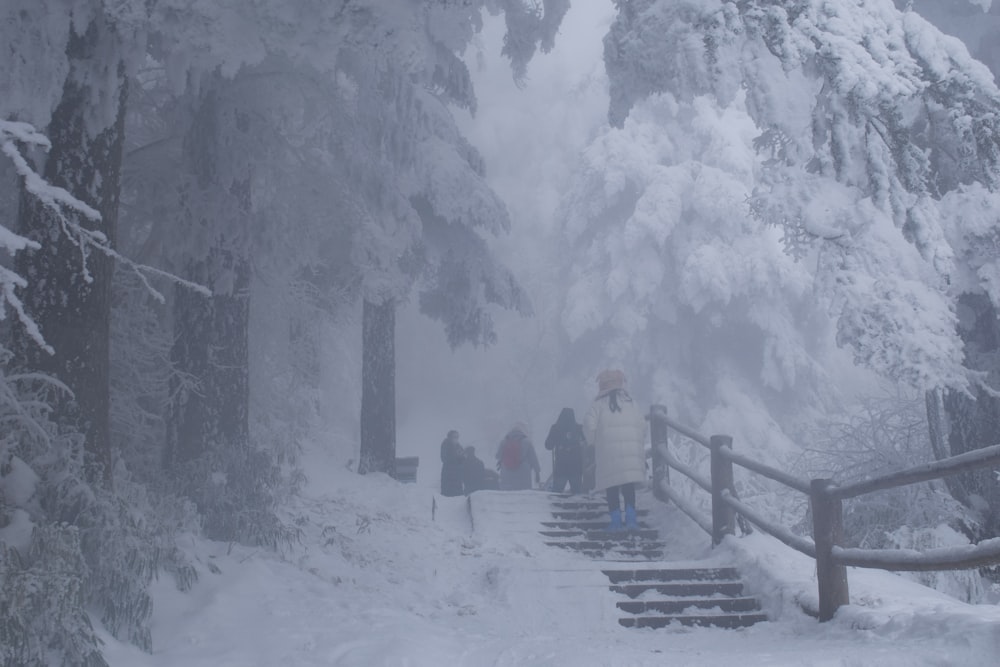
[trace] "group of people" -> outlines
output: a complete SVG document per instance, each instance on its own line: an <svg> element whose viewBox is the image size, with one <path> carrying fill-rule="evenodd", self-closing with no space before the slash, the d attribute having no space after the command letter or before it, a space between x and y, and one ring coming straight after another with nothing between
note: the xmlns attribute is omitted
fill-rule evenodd
<svg viewBox="0 0 1000 667"><path fill-rule="evenodd" d="M441 493L445 496L465 495L478 490L499 488L498 474L486 469L485 463L476 455L474 446L461 446L458 430L450 430L441 444L442 471L441 476Z"/></svg>
<svg viewBox="0 0 1000 667"><path fill-rule="evenodd" d="M568 407L562 409L545 440L545 448L553 452L552 492L562 493L568 484L571 495L591 488L605 491L610 519L608 531L637 530L636 487L646 480L645 446L647 430L645 417L625 388L625 374L619 369L608 369L597 375L598 392L581 424L577 422L574 410ZM487 470L483 461L476 457L473 447L461 447L457 431L450 431L441 446L442 472L441 487L442 495L461 495L480 489L523 490L539 484L540 468L535 449L524 424L516 424L503 438L496 452L497 473Z"/></svg>

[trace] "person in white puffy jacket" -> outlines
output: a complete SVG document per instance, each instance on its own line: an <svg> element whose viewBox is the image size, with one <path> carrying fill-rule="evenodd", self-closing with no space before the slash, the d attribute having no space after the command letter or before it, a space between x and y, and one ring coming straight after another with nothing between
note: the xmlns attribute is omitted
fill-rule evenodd
<svg viewBox="0 0 1000 667"><path fill-rule="evenodd" d="M645 481L645 444L647 432L646 420L635 402L625 389L625 375L620 369L602 371L597 378L599 391L584 420L583 429L588 443L594 446L596 467L595 489L606 489L606 493L610 517L609 531L638 530L635 505L636 485ZM624 501L624 524L620 498Z"/></svg>

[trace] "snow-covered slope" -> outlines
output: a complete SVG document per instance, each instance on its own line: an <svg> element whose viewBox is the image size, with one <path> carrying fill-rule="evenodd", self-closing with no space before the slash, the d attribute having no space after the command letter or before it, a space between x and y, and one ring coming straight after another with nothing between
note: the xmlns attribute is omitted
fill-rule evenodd
<svg viewBox="0 0 1000 667"><path fill-rule="evenodd" d="M200 579L189 593L178 593L168 576L155 583L154 653L150 656L103 635L112 667L345 666L541 666L784 665L995 665L1000 651L1000 608L965 605L892 574L850 571L853 603L829 623L820 624L800 611L797 601L815 596L811 562L759 533L730 541L710 551L708 537L677 511L640 493L639 506L656 509L648 519L668 541L667 558L738 565L774 620L741 631L697 628L634 630L619 627L613 601L595 563L573 552L545 546L536 530L548 507L545 493L475 493L472 498L443 498L424 485L402 485L382 475L359 476L316 460L311 485L288 513L302 531L301 543L283 555L189 537L184 548L199 567Z"/></svg>

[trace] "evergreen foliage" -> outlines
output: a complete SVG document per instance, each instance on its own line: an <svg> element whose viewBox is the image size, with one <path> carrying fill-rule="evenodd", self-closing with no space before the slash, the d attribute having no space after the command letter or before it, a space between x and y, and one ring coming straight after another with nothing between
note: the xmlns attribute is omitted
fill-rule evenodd
<svg viewBox="0 0 1000 667"><path fill-rule="evenodd" d="M786 461L800 449L789 436L827 413L850 408L852 400L829 390L849 365L832 343L849 352L857 368L936 396L938 442L919 440L924 455L948 456L993 443L999 403L996 396L997 217L1000 170L1000 93L989 70L957 40L942 33L914 10L921 2L796 0L634 0L616 2L618 14L603 43L610 88L609 129L588 147L564 213L564 230L576 249L563 325L579 347L614 336L601 350L587 350L634 367L659 367L648 380L654 394L682 418L716 432L742 434L756 455ZM996 535L996 483L984 472L947 483L965 510L936 495L921 498L975 540ZM889 503L900 511L914 498ZM850 520L866 524L864 510Z"/></svg>
<svg viewBox="0 0 1000 667"><path fill-rule="evenodd" d="M620 125L635 102L653 93L670 92L683 101L705 95L723 108L744 109L755 125L753 145L759 161L748 202L755 218L782 231L784 243L794 256L815 258L817 286L837 318L838 342L852 350L858 362L884 375L924 388L946 386L964 390L970 382L955 321L955 299L964 291L985 291L995 299L992 281L995 260L976 253L996 229L964 212L985 198L993 202L1000 172L997 117L1000 95L988 70L952 38L946 37L913 11L898 11L890 0L862 3L831 3L808 0L705 3L645 1L623 3L619 18L606 40L606 61L612 84L611 121ZM651 34L657 25L670 27L673 40L655 40Z"/></svg>
<svg viewBox="0 0 1000 667"><path fill-rule="evenodd" d="M291 545L298 537L296 528L283 524L277 512L282 491L288 490L281 467L276 464L273 452L263 447L250 447L243 450L230 447L210 447L207 453L198 458L177 466L174 471L176 487L180 493L194 501L199 510L205 535L214 540L236 542L278 550Z"/></svg>
<svg viewBox="0 0 1000 667"><path fill-rule="evenodd" d="M7 665L79 665L83 667L107 667L89 618L84 610L84 581L88 573L80 548L80 540L76 529L68 524L53 523L40 526L33 531L30 550L23 562L15 550L0 542L0 581L3 587L5 603L0 611L0 663Z"/></svg>
<svg viewBox="0 0 1000 667"><path fill-rule="evenodd" d="M26 202L47 226L31 240L3 221L0 246L14 261L0 265L0 320L12 311L16 321L2 332L16 356L0 347L0 573L6 600L0 618L2 664L103 665L92 619L114 636L151 651L149 581L161 571L170 572L185 591L198 577L175 543L181 533L198 528L210 538L280 549L296 541L299 532L281 519L281 503L303 480L294 463L300 439L320 424L320 335L325 321L340 318L363 298L403 298L420 289L428 314L444 323L449 341L487 344L495 339L489 306L529 311L526 295L483 240L510 226L503 202L485 185L482 160L455 125L450 108L476 109L475 93L461 56L488 10L508 13L510 36L505 51L520 76L537 47L548 50L569 4L566 0L393 3L376 0L237 3L221 6L213 0L12 2L0 6L0 29L12 53L0 72L0 144L20 182L2 187L0 202ZM104 374L88 385L73 365L42 363L84 339L81 332L96 336L95 349L111 349L109 358L66 350ZM264 319L306 291L285 332ZM95 417L82 425L53 407L61 404L91 406ZM73 326L66 312L98 317L102 327ZM103 302L94 307L84 299L94 277ZM85 146L94 146L106 162L79 158ZM25 307L57 304L65 295L70 309ZM56 287L49 265L73 291ZM86 431L95 424L111 435Z"/></svg>
<svg viewBox="0 0 1000 667"><path fill-rule="evenodd" d="M42 374L21 374L0 373L0 414L6 430L0 444L0 523L2 566L0 577L6 598L0 632L10 636L8 664L104 665L85 608L94 604L106 628L115 636L147 649L151 647L148 623L151 608L147 587L159 564L158 546L148 531L145 511L132 502L124 486L118 492L92 487L84 475L83 435L62 430L51 420L50 393L66 389Z"/></svg>

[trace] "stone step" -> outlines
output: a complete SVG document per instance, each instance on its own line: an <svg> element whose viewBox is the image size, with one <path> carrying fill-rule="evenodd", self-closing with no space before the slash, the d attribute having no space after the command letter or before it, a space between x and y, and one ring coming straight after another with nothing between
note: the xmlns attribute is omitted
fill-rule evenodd
<svg viewBox="0 0 1000 667"><path fill-rule="evenodd" d="M620 552L629 549L665 549L666 543L658 541L637 539L633 541L595 540L559 541L548 541L544 543L548 546L553 546L581 551L613 551Z"/></svg>
<svg viewBox="0 0 1000 667"><path fill-rule="evenodd" d="M651 612L667 615L681 615L685 610L698 609L717 609L722 612L730 613L737 612L756 612L760 610L759 600L752 597L717 597L713 598L684 598L665 600L635 601L623 601L616 603L617 608L630 614L647 614ZM689 612L688 615L696 615Z"/></svg>
<svg viewBox="0 0 1000 667"><path fill-rule="evenodd" d="M642 540L647 539L657 539L659 536L659 531L641 525L638 530L630 530L610 531L605 529L585 531L588 539L593 540L608 540L617 542Z"/></svg>
<svg viewBox="0 0 1000 667"><path fill-rule="evenodd" d="M586 510L590 511L607 510L607 503L602 501L594 500L568 500L554 501L550 504L556 508L562 510Z"/></svg>
<svg viewBox="0 0 1000 667"><path fill-rule="evenodd" d="M557 521L542 521L541 525L548 528L567 530L600 531L604 532L610 522L606 516L603 520L591 520L571 521L567 520ZM649 529L648 525L641 521L637 521L640 529Z"/></svg>
<svg viewBox="0 0 1000 667"><path fill-rule="evenodd" d="M665 582L688 581L738 581L740 577L738 571L730 566L722 568L671 568L602 570L612 583L616 584L626 582Z"/></svg>
<svg viewBox="0 0 1000 667"><path fill-rule="evenodd" d="M674 623L686 626L711 626L723 628L734 628L747 627L767 620L766 614L758 613L737 613L735 614L717 614L700 616L678 615L629 617L619 619L619 624L625 627L650 628L662 628Z"/></svg>
<svg viewBox="0 0 1000 667"><path fill-rule="evenodd" d="M598 550L582 550L579 553L596 560L600 560L622 562L635 562L644 560L649 561L662 560L665 553L662 549L640 549L618 548L612 551Z"/></svg>
<svg viewBox="0 0 1000 667"><path fill-rule="evenodd" d="M585 531L581 530L543 530L539 533L545 537L558 538L571 538L585 536Z"/></svg>
<svg viewBox="0 0 1000 667"><path fill-rule="evenodd" d="M544 530L539 532L546 537L575 538L582 537L588 540L603 540L626 541L637 538L646 539L656 539L659 535L658 531L654 529L644 529L625 531L587 530L579 529L565 529L561 530Z"/></svg>
<svg viewBox="0 0 1000 667"><path fill-rule="evenodd" d="M687 581L680 582L642 583L620 584L611 585L610 590L633 599L645 593L652 591L660 595L700 597L719 594L735 597L743 597L743 583L739 581L705 581L699 582Z"/></svg>
<svg viewBox="0 0 1000 667"><path fill-rule="evenodd" d="M578 510L574 511L570 510L563 511L557 510L552 511L553 518L565 521L594 521L604 519L607 523L608 515L608 510ZM649 513L649 509L639 509L636 516L647 516Z"/></svg>

